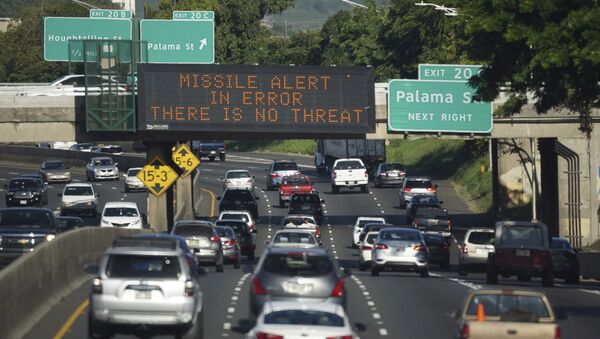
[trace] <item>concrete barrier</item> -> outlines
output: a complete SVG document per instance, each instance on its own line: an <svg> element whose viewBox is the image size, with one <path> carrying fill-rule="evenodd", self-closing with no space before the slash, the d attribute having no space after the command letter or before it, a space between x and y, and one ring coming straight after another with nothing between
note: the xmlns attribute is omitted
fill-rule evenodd
<svg viewBox="0 0 600 339"><path fill-rule="evenodd" d="M580 264L580 272L581 276L585 279L593 279L600 280L600 253L596 252L592 253L578 253L578 257Z"/></svg>
<svg viewBox="0 0 600 339"><path fill-rule="evenodd" d="M0 271L0 329L1 337L6 339L21 338L49 311L62 299L90 278L82 269L86 263L98 262L115 237L139 233L141 230L128 230L113 228L81 228L57 236L53 241L47 242L39 246L32 252L18 259L7 267ZM50 338L54 333L47 333Z"/></svg>

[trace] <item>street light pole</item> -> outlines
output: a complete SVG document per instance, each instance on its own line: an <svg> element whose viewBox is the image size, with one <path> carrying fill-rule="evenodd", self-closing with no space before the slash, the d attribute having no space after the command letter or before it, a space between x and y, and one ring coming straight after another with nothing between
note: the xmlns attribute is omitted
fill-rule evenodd
<svg viewBox="0 0 600 339"><path fill-rule="evenodd" d="M347 0L339 0L353 7L357 7L365 9L368 9L368 7L364 5L357 3L353 1Z"/></svg>
<svg viewBox="0 0 600 339"><path fill-rule="evenodd" d="M439 5L432 3L426 3L423 1L416 3L413 5L425 7L429 6L430 7L434 7L435 10L439 10L444 12L444 15L449 16L458 16L458 12L456 8L447 7L443 5Z"/></svg>
<svg viewBox="0 0 600 339"><path fill-rule="evenodd" d="M84 2L79 0L70 0L74 3L83 7L87 9L97 9L99 8L95 6Z"/></svg>

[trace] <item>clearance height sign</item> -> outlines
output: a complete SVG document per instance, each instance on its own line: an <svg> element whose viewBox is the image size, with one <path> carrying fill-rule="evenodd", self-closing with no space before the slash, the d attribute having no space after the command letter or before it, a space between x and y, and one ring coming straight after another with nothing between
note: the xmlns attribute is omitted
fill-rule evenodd
<svg viewBox="0 0 600 339"><path fill-rule="evenodd" d="M138 80L139 130L166 131L195 131L306 134L362 134L374 131L374 77L372 68L361 67L277 66L229 65L175 65L141 64L138 70Z"/></svg>

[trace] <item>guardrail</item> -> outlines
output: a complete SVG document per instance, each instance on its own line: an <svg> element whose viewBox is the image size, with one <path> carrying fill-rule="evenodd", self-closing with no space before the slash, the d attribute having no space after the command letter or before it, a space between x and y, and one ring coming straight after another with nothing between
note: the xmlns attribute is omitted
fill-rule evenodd
<svg viewBox="0 0 600 339"><path fill-rule="evenodd" d="M0 333L3 339L21 338L31 330L35 324L63 298L79 287L90 278L83 270L84 264L98 262L115 237L143 232L140 230L128 230L116 228L105 228L90 227L69 231L61 234L51 241L40 245L32 252L21 257L7 267L0 271L0 309L2 313L0 320ZM48 337L53 334L49 332Z"/></svg>

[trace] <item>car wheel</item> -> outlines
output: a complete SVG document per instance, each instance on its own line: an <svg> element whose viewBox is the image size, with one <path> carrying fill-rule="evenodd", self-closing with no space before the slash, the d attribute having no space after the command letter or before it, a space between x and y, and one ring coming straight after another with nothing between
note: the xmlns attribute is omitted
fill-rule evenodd
<svg viewBox="0 0 600 339"><path fill-rule="evenodd" d="M423 269L419 272L421 277L424 278L430 277L429 276L429 270L430 269L426 268L424 269Z"/></svg>
<svg viewBox="0 0 600 339"><path fill-rule="evenodd" d="M553 287L554 283L554 274L553 270L547 270L543 273L542 278L542 286L547 287Z"/></svg>
<svg viewBox="0 0 600 339"><path fill-rule="evenodd" d="M239 269L241 266L241 259L239 258L235 261L234 261L233 265L234 269Z"/></svg>
<svg viewBox="0 0 600 339"><path fill-rule="evenodd" d="M365 264L359 261L359 271L366 271L366 267L367 268Z"/></svg>
<svg viewBox="0 0 600 339"><path fill-rule="evenodd" d="M209 161L212 162L215 160L215 157L209 157Z"/></svg>
<svg viewBox="0 0 600 339"><path fill-rule="evenodd" d="M369 188L368 184L365 184L365 185L361 187L361 191L364 193L369 193Z"/></svg>
<svg viewBox="0 0 600 339"><path fill-rule="evenodd" d="M339 192L339 187L334 185L332 185L332 191L334 194L338 194Z"/></svg>
<svg viewBox="0 0 600 339"><path fill-rule="evenodd" d="M248 255L248 260L250 261L254 261L255 259L255 253L253 249Z"/></svg>
<svg viewBox="0 0 600 339"><path fill-rule="evenodd" d="M226 158L225 155L221 155L223 156L220 156L220 161L225 161Z"/></svg>
<svg viewBox="0 0 600 339"><path fill-rule="evenodd" d="M284 199L283 201L280 197L279 202L279 207L281 208L285 207L285 204Z"/></svg>
<svg viewBox="0 0 600 339"><path fill-rule="evenodd" d="M216 272L219 272L220 273L224 271L224 267L222 263L217 265L216 266Z"/></svg>
<svg viewBox="0 0 600 339"><path fill-rule="evenodd" d="M458 275L461 276L467 276L468 272L467 270L467 266L465 264L461 264L459 267Z"/></svg>
<svg viewBox="0 0 600 339"><path fill-rule="evenodd" d="M498 284L498 273L495 267L493 266L488 266L486 272L486 283L489 284L495 285Z"/></svg>
<svg viewBox="0 0 600 339"><path fill-rule="evenodd" d="M380 270L377 266L372 266L371 269L371 276L379 276Z"/></svg>
<svg viewBox="0 0 600 339"><path fill-rule="evenodd" d="M88 312L88 335L90 339L103 339L110 338L112 337L112 333L110 332L106 326L94 320L94 319L91 314L91 312Z"/></svg>
<svg viewBox="0 0 600 339"><path fill-rule="evenodd" d="M128 187L126 185L124 188L124 192L127 193L131 192L130 191Z"/></svg>
<svg viewBox="0 0 600 339"><path fill-rule="evenodd" d="M175 337L182 339L195 339L202 338L203 334L203 312L199 312L197 316L196 322L193 324L185 326L185 325L180 328L176 333Z"/></svg>

